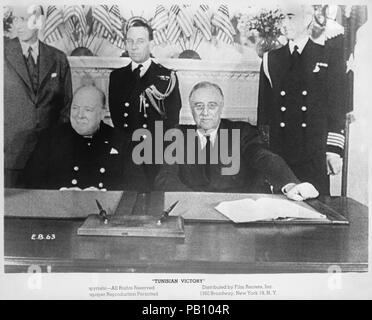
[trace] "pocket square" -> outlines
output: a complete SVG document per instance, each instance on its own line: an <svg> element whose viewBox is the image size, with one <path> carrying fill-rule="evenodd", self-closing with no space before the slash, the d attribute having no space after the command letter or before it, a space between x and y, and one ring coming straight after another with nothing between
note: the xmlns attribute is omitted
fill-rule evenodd
<svg viewBox="0 0 372 320"><path fill-rule="evenodd" d="M52 73L51 76L51 78L53 78L57 77L57 73Z"/></svg>
<svg viewBox="0 0 372 320"><path fill-rule="evenodd" d="M114 149L116 148L111 148L110 153L111 154L119 154L118 150Z"/></svg>

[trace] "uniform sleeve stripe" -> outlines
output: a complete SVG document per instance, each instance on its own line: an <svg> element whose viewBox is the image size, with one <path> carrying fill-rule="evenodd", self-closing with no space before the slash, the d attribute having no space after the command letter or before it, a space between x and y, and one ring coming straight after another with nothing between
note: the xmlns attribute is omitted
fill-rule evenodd
<svg viewBox="0 0 372 320"><path fill-rule="evenodd" d="M328 140L327 144L330 145L334 146L339 147L342 149L344 148L344 145L341 143L337 143L329 141Z"/></svg>
<svg viewBox="0 0 372 320"><path fill-rule="evenodd" d="M344 144L344 139L334 138L328 137L327 141L328 141L338 142Z"/></svg>
<svg viewBox="0 0 372 320"><path fill-rule="evenodd" d="M345 137L341 134L330 132L328 134L328 138L338 138L343 140L344 142Z"/></svg>

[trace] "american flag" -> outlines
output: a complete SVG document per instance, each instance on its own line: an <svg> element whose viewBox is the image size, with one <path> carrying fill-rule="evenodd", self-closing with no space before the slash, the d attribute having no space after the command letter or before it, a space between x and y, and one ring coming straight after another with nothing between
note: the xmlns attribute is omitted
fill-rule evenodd
<svg viewBox="0 0 372 320"><path fill-rule="evenodd" d="M98 6L94 6L92 13L93 21L93 29L95 33L99 36L107 38L112 36L112 28L110 19L109 10L107 5L100 5Z"/></svg>
<svg viewBox="0 0 372 320"><path fill-rule="evenodd" d="M65 5L63 14L64 16L64 20L71 32L75 31L80 34L85 35L87 32L87 24L83 6L79 5L75 5L71 6L66 6Z"/></svg>
<svg viewBox="0 0 372 320"><path fill-rule="evenodd" d="M47 42L52 42L57 41L63 37L59 28L59 25L63 23L63 14L61 10L57 9L57 7L55 6L48 6L47 10L45 23L44 28L44 40Z"/></svg>
<svg viewBox="0 0 372 320"><path fill-rule="evenodd" d="M233 37L236 33L233 27L229 18L229 14L228 9L226 5L221 5L218 10L213 16L212 20L211 21L213 25L217 27L218 30L216 38L221 41L229 44L233 43Z"/></svg>
<svg viewBox="0 0 372 320"><path fill-rule="evenodd" d="M211 16L209 11L209 7L206 5L200 4L202 5L199 5L194 15L194 19L196 27L200 30L204 37L209 41L210 41L212 37L211 24Z"/></svg>
<svg viewBox="0 0 372 320"><path fill-rule="evenodd" d="M168 24L168 15L163 5L158 5L155 12L155 15L152 21L152 27L154 30L154 41L156 45L158 45L167 41L166 28Z"/></svg>
<svg viewBox="0 0 372 320"><path fill-rule="evenodd" d="M112 5L109 11L110 20L113 33L113 35L110 39L111 44L112 43L119 48L123 49L125 48L124 35L123 36L122 21L123 19L120 13L120 9L119 9L118 5Z"/></svg>
<svg viewBox="0 0 372 320"><path fill-rule="evenodd" d="M179 39L181 34L181 30L177 20L177 15L179 11L180 10L178 5L172 5L169 12L169 20L167 30L167 35L168 41L172 44L176 43Z"/></svg>
<svg viewBox="0 0 372 320"><path fill-rule="evenodd" d="M193 33L193 16L191 12L190 11L190 6L184 5L179 8L179 10L177 16L177 20L180 27L184 35L185 36L189 38Z"/></svg>

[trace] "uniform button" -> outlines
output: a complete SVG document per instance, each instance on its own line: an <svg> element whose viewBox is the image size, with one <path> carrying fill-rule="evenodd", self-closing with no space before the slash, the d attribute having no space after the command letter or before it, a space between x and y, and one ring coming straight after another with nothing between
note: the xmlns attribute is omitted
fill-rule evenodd
<svg viewBox="0 0 372 320"><path fill-rule="evenodd" d="M303 106L302 105L301 110L305 112L306 110L307 112L307 107L305 106Z"/></svg>
<svg viewBox="0 0 372 320"><path fill-rule="evenodd" d="M89 143L87 143L88 146L92 146L91 145L90 141Z"/></svg>
<svg viewBox="0 0 372 320"><path fill-rule="evenodd" d="M147 135L142 135L142 138L145 139L147 138Z"/></svg>
<svg viewBox="0 0 372 320"><path fill-rule="evenodd" d="M283 89L280 93L281 96L285 96L286 93Z"/></svg>
<svg viewBox="0 0 372 320"><path fill-rule="evenodd" d="M74 168L74 171L78 171L79 169L79 167L78 166L74 166L73 170Z"/></svg>
<svg viewBox="0 0 372 320"><path fill-rule="evenodd" d="M104 141L105 144L108 144L108 141Z"/></svg>
<svg viewBox="0 0 372 320"><path fill-rule="evenodd" d="M100 172L103 173L106 171L104 167L102 167L101 169L100 167Z"/></svg>
<svg viewBox="0 0 372 320"><path fill-rule="evenodd" d="M124 128L127 128L128 126L128 124L126 123L124 123Z"/></svg>
<svg viewBox="0 0 372 320"><path fill-rule="evenodd" d="M147 124L143 124L142 128L143 126L143 128L147 128Z"/></svg>
<svg viewBox="0 0 372 320"><path fill-rule="evenodd" d="M280 125L280 127L283 127L281 128L285 127L285 123L283 122L281 122Z"/></svg>
<svg viewBox="0 0 372 320"><path fill-rule="evenodd" d="M128 113L124 113L124 117L128 117Z"/></svg>
<svg viewBox="0 0 372 320"><path fill-rule="evenodd" d="M302 123L301 125L303 128L307 127L307 124L306 123Z"/></svg>
<svg viewBox="0 0 372 320"><path fill-rule="evenodd" d="M144 114L144 118L147 118L149 116L146 114Z"/></svg>
<svg viewBox="0 0 372 320"><path fill-rule="evenodd" d="M303 96L306 96L308 92L305 90L303 90L302 93Z"/></svg>
<svg viewBox="0 0 372 320"><path fill-rule="evenodd" d="M99 188L103 188L103 183L101 181L98 185Z"/></svg>
<svg viewBox="0 0 372 320"><path fill-rule="evenodd" d="M285 112L286 111L286 107L282 106L281 109L282 112Z"/></svg>
<svg viewBox="0 0 372 320"><path fill-rule="evenodd" d="M75 179L74 179L70 182L74 185L78 184L77 183L77 180Z"/></svg>
<svg viewBox="0 0 372 320"><path fill-rule="evenodd" d="M125 107L129 107L129 103L127 102L125 102L124 105Z"/></svg>

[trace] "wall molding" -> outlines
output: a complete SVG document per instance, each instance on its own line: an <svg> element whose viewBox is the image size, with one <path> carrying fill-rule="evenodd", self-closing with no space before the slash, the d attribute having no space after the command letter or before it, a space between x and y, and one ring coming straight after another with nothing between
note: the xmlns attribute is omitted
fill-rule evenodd
<svg viewBox="0 0 372 320"><path fill-rule="evenodd" d="M249 121L252 125L256 123L256 116L260 62L259 60L250 60L239 62L208 61L184 59L154 59L154 61L177 71L183 108L182 106L180 117L180 123L193 123L192 116L188 104L188 95L193 85L200 81L209 81L214 82L221 86L225 97L225 106L221 117L237 120ZM84 78L88 75L94 79L95 84L107 93L109 75L112 70L123 67L130 63L130 58L110 57L68 57L72 72L73 88L75 89L81 85ZM109 112L107 116L109 122Z"/></svg>

